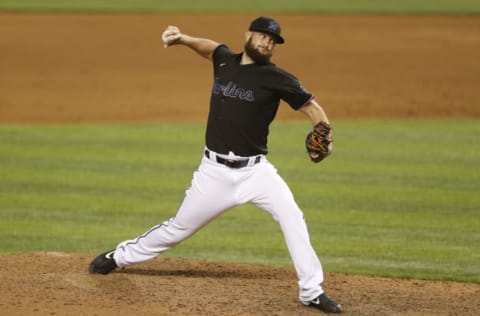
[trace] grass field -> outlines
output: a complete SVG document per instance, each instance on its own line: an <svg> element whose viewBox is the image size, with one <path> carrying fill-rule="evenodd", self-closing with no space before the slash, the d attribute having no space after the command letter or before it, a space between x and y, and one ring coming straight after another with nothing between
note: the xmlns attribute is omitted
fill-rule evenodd
<svg viewBox="0 0 480 316"><path fill-rule="evenodd" d="M456 120L335 121L335 154L320 165L311 164L304 153L303 142L308 125L304 122L277 122L273 124L269 157L289 184L306 216L313 243L327 271L398 277L464 281L480 283L480 155L480 125L478 120ZM0 254L35 251L97 252L111 248L120 241L134 237L174 214L202 154L204 124L162 124L128 125L0 125ZM21 11L176 12L269 12L435 14L480 14L480 2L475 0L363 0L244 1L240 2L182 0L178 1L88 0L83 1L37 0L14 1L0 0L0 11ZM290 266L290 259L278 227L268 215L247 204L224 215L186 242L164 255L207 259L217 261L246 262Z"/></svg>
<svg viewBox="0 0 480 316"><path fill-rule="evenodd" d="M194 0L161 1L149 0L86 0L82 1L70 0L26 0L22 1L12 0L0 0L0 10L27 11L91 11L152 12L200 12L205 11L226 12L326 12L355 13L359 12L378 13L428 13L467 14L480 14L480 2L475 0L420 0L325 0L301 0L297 1L285 0L247 0L236 2L217 0L198 1Z"/></svg>
<svg viewBox="0 0 480 316"><path fill-rule="evenodd" d="M480 172L478 166L480 159L480 126L477 120L445 121L425 120L399 121L341 121L335 123L335 155L318 165L309 162L303 149L303 139L307 126L305 122L277 122L273 124L270 142L270 159L290 185L307 218L312 240L327 271L476 282L480 282ZM122 240L134 237L174 214L202 154L204 123L166 124L136 125L34 125L0 126L0 253L37 251L96 252L110 248ZM210 260L290 265L290 260L279 229L269 216L247 204L222 216L192 238L165 255L201 258Z"/></svg>

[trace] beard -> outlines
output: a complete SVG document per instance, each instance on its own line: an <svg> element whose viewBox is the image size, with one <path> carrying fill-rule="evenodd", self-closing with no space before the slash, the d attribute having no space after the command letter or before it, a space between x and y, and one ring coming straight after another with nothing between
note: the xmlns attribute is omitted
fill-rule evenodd
<svg viewBox="0 0 480 316"><path fill-rule="evenodd" d="M272 56L272 52L268 52L265 54L263 54L254 48L251 42L251 37L245 44L244 49L246 54L256 63L262 65L269 64Z"/></svg>

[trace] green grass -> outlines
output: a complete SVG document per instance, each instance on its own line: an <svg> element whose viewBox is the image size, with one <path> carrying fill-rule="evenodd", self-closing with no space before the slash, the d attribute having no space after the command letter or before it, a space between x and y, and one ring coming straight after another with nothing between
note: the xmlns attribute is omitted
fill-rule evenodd
<svg viewBox="0 0 480 316"><path fill-rule="evenodd" d="M302 144L309 125L305 122L275 122L271 129L269 157L289 184L305 214L313 243L327 271L398 277L464 281L480 283L480 140L480 125L478 120L441 121L429 120L399 121L335 121L335 151L332 157L317 165L308 161ZM183 123L179 124L100 125L0 126L0 254L34 251L97 252L111 248L122 240L133 238L174 214L179 204L202 155L204 123ZM249 205L245 205L228 212L191 238L163 255L197 258L219 261L244 262L292 266L278 225L265 213Z"/></svg>
<svg viewBox="0 0 480 316"><path fill-rule="evenodd" d="M81 1L73 0L0 0L0 10L25 11L95 11L146 12L203 12L207 11L214 12L336 12L345 13L350 12L387 13L419 13L476 14L480 13L480 3L476 0L366 0L302 0L298 1L284 0L246 0L234 2L221 0L208 0L203 1L193 0L162 1L150 0L85 0Z"/></svg>

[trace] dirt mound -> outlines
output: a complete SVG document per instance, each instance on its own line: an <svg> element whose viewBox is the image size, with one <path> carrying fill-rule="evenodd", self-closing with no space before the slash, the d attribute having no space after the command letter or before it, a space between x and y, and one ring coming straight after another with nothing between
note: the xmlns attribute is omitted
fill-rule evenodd
<svg viewBox="0 0 480 316"><path fill-rule="evenodd" d="M147 263L120 270L105 276L87 274L87 266L95 255L58 253L47 252L0 256L0 293L0 307L3 315L236 315L319 315L317 311L301 305L297 298L296 276L293 269L254 265L222 263L174 258L158 258ZM449 282L433 282L418 280L402 280L327 273L325 286L329 294L341 302L347 315L476 315L480 309L480 285Z"/></svg>

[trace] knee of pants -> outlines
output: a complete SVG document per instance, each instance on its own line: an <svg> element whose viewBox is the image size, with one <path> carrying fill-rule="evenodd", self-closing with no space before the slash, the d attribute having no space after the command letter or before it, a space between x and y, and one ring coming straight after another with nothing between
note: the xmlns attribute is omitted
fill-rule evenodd
<svg viewBox="0 0 480 316"><path fill-rule="evenodd" d="M164 228L158 239L161 243L165 245L170 247L178 244L188 238L196 232L194 229L178 225L172 222L170 225Z"/></svg>
<svg viewBox="0 0 480 316"><path fill-rule="evenodd" d="M273 203L269 205L266 209L271 214L275 221L280 222L290 222L303 221L305 216L293 199L278 199Z"/></svg>

